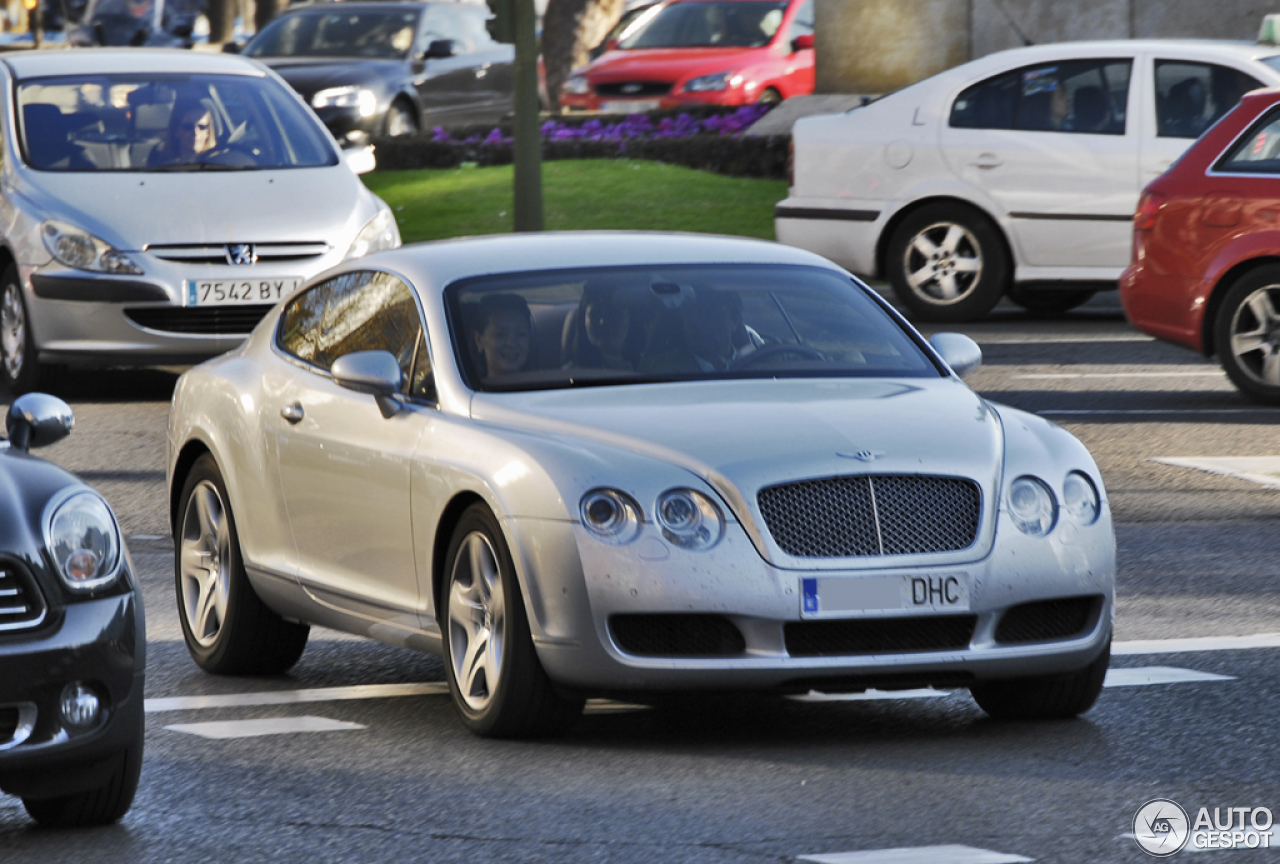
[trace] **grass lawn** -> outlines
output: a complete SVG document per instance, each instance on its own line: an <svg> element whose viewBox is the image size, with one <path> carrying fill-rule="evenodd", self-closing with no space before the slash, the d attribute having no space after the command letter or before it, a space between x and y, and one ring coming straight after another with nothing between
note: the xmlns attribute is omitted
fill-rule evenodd
<svg viewBox="0 0 1280 864"><path fill-rule="evenodd" d="M692 231L774 239L773 205L787 196L787 181L732 177L651 162L603 160L551 161L543 164L544 223L549 230L598 229L634 229ZM512 231L512 166L370 173L363 177L367 185L393 208L405 243L479 234L503 233Z"/></svg>

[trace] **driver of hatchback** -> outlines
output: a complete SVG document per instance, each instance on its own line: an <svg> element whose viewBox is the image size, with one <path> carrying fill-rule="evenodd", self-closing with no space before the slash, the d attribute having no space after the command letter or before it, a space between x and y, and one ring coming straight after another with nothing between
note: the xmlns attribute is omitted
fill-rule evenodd
<svg viewBox="0 0 1280 864"><path fill-rule="evenodd" d="M180 99L175 102L170 118L169 129L164 141L152 151L148 158L148 166L196 163L201 156L214 150L217 144L213 107L209 100L193 99L186 100Z"/></svg>

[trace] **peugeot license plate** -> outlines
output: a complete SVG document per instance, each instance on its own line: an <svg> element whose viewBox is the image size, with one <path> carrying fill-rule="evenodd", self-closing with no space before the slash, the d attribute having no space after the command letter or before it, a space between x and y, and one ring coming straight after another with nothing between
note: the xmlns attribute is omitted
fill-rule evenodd
<svg viewBox="0 0 1280 864"><path fill-rule="evenodd" d="M922 611L968 611L970 599L970 581L967 573L950 573L938 575L909 575L878 577L819 577L802 579L802 612L805 617L846 616L863 614L876 615Z"/></svg>
<svg viewBox="0 0 1280 864"><path fill-rule="evenodd" d="M303 280L299 277L274 277L264 278L228 280L186 280L184 294L183 305L189 307L217 306L243 304L274 304L290 294Z"/></svg>

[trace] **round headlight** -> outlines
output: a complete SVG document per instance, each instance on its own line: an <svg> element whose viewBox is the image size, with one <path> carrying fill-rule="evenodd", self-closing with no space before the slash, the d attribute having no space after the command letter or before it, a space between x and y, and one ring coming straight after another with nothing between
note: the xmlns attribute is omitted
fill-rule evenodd
<svg viewBox="0 0 1280 864"><path fill-rule="evenodd" d="M1011 517L1020 531L1033 536L1044 536L1053 529L1057 516L1057 504L1051 491L1045 483L1034 477L1025 476L1014 480L1010 487L1008 503Z"/></svg>
<svg viewBox="0 0 1280 864"><path fill-rule="evenodd" d="M602 541L615 545L627 544L638 535L642 521L638 506L625 494L613 489L602 488L590 491L584 495L580 503L581 522L585 528Z"/></svg>
<svg viewBox="0 0 1280 864"><path fill-rule="evenodd" d="M656 518L664 537L674 545L688 550L699 551L713 547L721 538L724 528L724 519L718 507L706 496L694 490L686 489L672 489L662 494L657 501Z"/></svg>
<svg viewBox="0 0 1280 864"><path fill-rule="evenodd" d="M88 592L104 587L117 579L121 545L117 523L108 506L97 494L87 491L73 493L56 506L48 520L46 541L58 573L65 585L73 591Z"/></svg>
<svg viewBox="0 0 1280 864"><path fill-rule="evenodd" d="M1067 513L1078 522L1088 526L1097 520L1100 510L1100 496L1095 486L1088 476L1079 471L1073 471L1067 475L1063 488L1064 496L1063 506Z"/></svg>

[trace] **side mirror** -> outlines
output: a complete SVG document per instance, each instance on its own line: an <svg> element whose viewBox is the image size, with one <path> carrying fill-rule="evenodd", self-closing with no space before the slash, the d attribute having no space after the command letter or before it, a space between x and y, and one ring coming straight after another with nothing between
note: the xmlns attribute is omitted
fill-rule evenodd
<svg viewBox="0 0 1280 864"><path fill-rule="evenodd" d="M982 352L977 343L964 334L944 332L936 334L929 339L929 343L956 375L963 378L976 371L982 365Z"/></svg>
<svg viewBox="0 0 1280 864"><path fill-rule="evenodd" d="M814 34L803 34L794 38L791 43L792 52L814 48Z"/></svg>
<svg viewBox="0 0 1280 864"><path fill-rule="evenodd" d="M422 55L424 59L441 58L446 58L454 56L456 52L454 40L449 39L431 41Z"/></svg>
<svg viewBox="0 0 1280 864"><path fill-rule="evenodd" d="M344 149L343 154L344 161L349 168L358 175L372 172L376 167L376 159L374 155L374 147L370 145L348 149Z"/></svg>
<svg viewBox="0 0 1280 864"><path fill-rule="evenodd" d="M332 364L331 374L335 382L345 388L358 392L373 395L384 417L390 417L399 411L398 399L403 380L403 374L398 361L390 352L382 350L354 352L340 357Z"/></svg>
<svg viewBox="0 0 1280 864"><path fill-rule="evenodd" d="M74 425L74 416L71 408L62 400L50 395L41 393L29 393L18 398L12 403L6 417L6 428L11 448L26 452L32 447L42 447L55 443L69 435Z"/></svg>
<svg viewBox="0 0 1280 864"><path fill-rule="evenodd" d="M221 49L221 53L230 54L240 54L243 48L241 44L234 42L227 42L222 45Z"/></svg>

